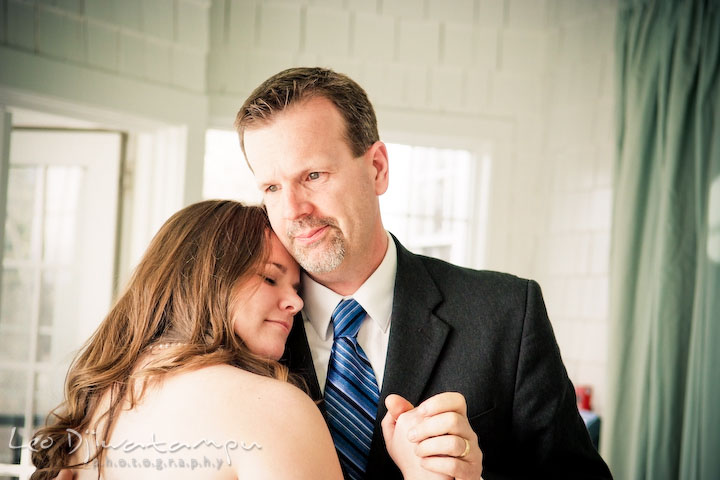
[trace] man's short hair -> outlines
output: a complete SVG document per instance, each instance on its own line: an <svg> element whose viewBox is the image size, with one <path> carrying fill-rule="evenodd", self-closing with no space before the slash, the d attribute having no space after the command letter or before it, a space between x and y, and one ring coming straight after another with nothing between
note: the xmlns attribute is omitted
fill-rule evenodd
<svg viewBox="0 0 720 480"><path fill-rule="evenodd" d="M299 67L284 70L272 76L253 91L238 112L234 125L239 134L241 147L247 159L244 144L244 130L271 122L274 116L288 107L316 97L325 97L337 107L345 121L345 137L354 156L358 157L364 154L379 138L375 113L365 91L354 81L347 76L328 69L316 67Z"/></svg>

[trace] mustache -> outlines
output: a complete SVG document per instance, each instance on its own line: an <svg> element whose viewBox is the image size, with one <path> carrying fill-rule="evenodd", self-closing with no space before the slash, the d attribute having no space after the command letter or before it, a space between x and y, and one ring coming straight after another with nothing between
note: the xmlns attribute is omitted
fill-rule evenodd
<svg viewBox="0 0 720 480"><path fill-rule="evenodd" d="M286 233L287 237L293 238L300 232L310 229L328 226L337 228L338 226L336 220L330 217L306 217L299 220L293 221L288 227Z"/></svg>

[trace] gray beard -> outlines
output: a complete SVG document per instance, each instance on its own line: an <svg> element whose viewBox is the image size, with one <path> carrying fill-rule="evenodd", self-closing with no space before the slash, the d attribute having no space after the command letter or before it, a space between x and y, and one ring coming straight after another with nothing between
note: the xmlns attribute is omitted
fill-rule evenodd
<svg viewBox="0 0 720 480"><path fill-rule="evenodd" d="M332 272L340 266L344 259L346 253L345 242L340 233L334 230L330 243L327 248L323 249L316 247L302 247L294 246L292 254L301 267L311 274L320 274Z"/></svg>

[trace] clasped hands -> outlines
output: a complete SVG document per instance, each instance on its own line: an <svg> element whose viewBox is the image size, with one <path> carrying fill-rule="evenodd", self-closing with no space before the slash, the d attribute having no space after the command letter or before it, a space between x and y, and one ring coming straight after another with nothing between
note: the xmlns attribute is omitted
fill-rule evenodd
<svg viewBox="0 0 720 480"><path fill-rule="evenodd" d="M464 396L454 391L436 395L424 401L416 408L401 396L392 394L386 398L385 403L388 411L381 423L387 449L391 457L402 472L405 480L440 479L476 480L481 479L483 454L479 447L477 436L470 426L467 416L467 408Z"/></svg>

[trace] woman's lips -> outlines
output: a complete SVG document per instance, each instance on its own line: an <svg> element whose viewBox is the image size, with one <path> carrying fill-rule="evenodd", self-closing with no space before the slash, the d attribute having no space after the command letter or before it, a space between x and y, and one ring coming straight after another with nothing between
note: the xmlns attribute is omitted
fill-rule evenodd
<svg viewBox="0 0 720 480"><path fill-rule="evenodd" d="M320 239L325 232L329 228L328 224L323 226L315 229L310 230L306 233L299 235L295 235L294 238L295 242L305 246L309 245Z"/></svg>
<svg viewBox="0 0 720 480"><path fill-rule="evenodd" d="M292 324L292 320L288 321L285 321L268 319L266 321L275 325L277 325L282 328L287 332L289 333L291 329Z"/></svg>

